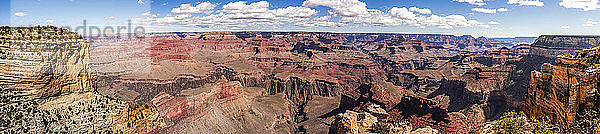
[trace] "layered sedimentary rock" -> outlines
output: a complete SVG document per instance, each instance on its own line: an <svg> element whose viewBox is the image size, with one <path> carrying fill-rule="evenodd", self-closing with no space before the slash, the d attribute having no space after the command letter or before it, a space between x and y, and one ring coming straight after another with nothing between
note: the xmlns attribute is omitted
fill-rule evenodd
<svg viewBox="0 0 600 134"><path fill-rule="evenodd" d="M239 81L245 86L265 88L270 95L285 92L287 98L298 104L303 103L310 99L312 95L323 96L335 96L343 89L349 89L357 86L356 82L381 81L385 78L377 66L368 60L368 56L363 54L356 48L343 41L343 37L326 34L315 34L316 36L301 34L288 35L282 34L242 33L174 33L170 34L149 34L140 39L138 38L126 40L112 40L104 38L98 38L93 41L101 45L93 47L92 54L92 68L99 72L99 88L102 93L120 95L116 92L122 92L125 96L118 97L128 100L134 100L140 103L147 101L153 96L161 92L176 94L182 90L198 87L210 82L214 82L223 75L228 79ZM118 53L110 53L109 49L118 49ZM149 91L147 87L154 87Z"/></svg>
<svg viewBox="0 0 600 134"><path fill-rule="evenodd" d="M232 117L221 113L231 114L231 107L241 107L245 106L262 107L263 104L244 99L227 99L243 96L254 98L277 96L280 103L285 103L284 107L275 107L275 109L286 109L277 116L278 125L263 130L270 132L291 132L326 133L328 126L333 124L339 103L347 103L340 100L340 94L360 88L362 83L376 83L382 92L390 92L398 97L375 96L382 107L398 115L396 119L406 120L418 127L432 126L442 132L463 132L451 128L458 125L447 117L478 117L479 113L464 115L460 113L448 113L470 108L475 111L486 111L484 118L488 119L488 113L500 113L504 111L508 96L499 91L509 84L507 79L515 67L505 63L519 61L521 50L507 48L489 53L474 55L461 55L465 53L480 53L498 48L498 43L484 38L475 38L468 36L385 34L349 34L294 32L235 32L177 33L154 33L137 35L138 38L124 38L110 37L92 38L91 55L91 68L98 73L97 89L102 95L123 101L134 102L138 105L150 105L155 108L166 125L153 129L123 128L135 132L166 132L175 131L198 132L254 132L262 129L244 125L251 122L261 124L273 120L254 118L234 121L219 119ZM232 89L244 89L243 92L258 93L252 95L234 94L242 92L237 90L223 90L222 95L195 92L222 80L237 83ZM207 103L193 104L198 98L190 98L190 91L194 91L193 96L204 98L217 98L216 101L199 101ZM397 111L406 106L431 112L423 115L413 111ZM141 122L131 126L146 128L149 124ZM223 126L206 125L209 121L214 121ZM190 124L201 125L195 128L182 127ZM228 100L236 103L222 103L218 100ZM234 130L231 125L245 126ZM404 98L405 94L411 94L412 97ZM434 123L438 121L444 122L440 124ZM127 121L138 122L132 119ZM495 109L489 107L501 107Z"/></svg>
<svg viewBox="0 0 600 134"><path fill-rule="evenodd" d="M597 46L597 44L600 40L600 36L580 36L558 35L541 35L531 46L531 54L534 55L547 57L554 58L558 56L563 54L572 53L578 50L586 49L590 47Z"/></svg>
<svg viewBox="0 0 600 134"><path fill-rule="evenodd" d="M290 104L286 102L281 94L268 96L262 96L262 89L258 88L251 88L243 87L240 82L221 79L215 83L211 83L199 88L190 89L182 91L181 97L176 97L163 92L154 97L148 104L157 108L157 117L161 119L158 125L153 126L148 132L158 133L171 132L204 133L262 133L266 132L277 133L291 133L293 130L293 125L291 124L292 116L288 109Z"/></svg>
<svg viewBox="0 0 600 134"><path fill-rule="evenodd" d="M554 64L547 63L542 66L540 71L532 71L530 87L525 97L525 107L524 111L531 116L538 118L548 117L554 122L562 125L566 127L574 121L578 112L585 108L598 106L597 95L600 84L599 81L600 77L598 69L598 64L600 61L598 47L591 49L587 49L577 53L564 55L557 58Z"/></svg>
<svg viewBox="0 0 600 134"><path fill-rule="evenodd" d="M11 28L5 27L1 29L4 37L1 42L2 59L0 59L0 85L10 89L3 94L8 94L13 101L17 101L21 98L31 99L42 97L46 97L63 93L92 91L92 76L89 64L89 43L79 35L63 29L55 27L39 27L28 28L19 27Z"/></svg>
<svg viewBox="0 0 600 134"><path fill-rule="evenodd" d="M89 43L79 35L65 29L49 26L38 26L34 27L0 27L1 38L0 55L0 114L0 130L4 133L79 133L114 132L113 125L124 103L94 93L94 79L89 63Z"/></svg>

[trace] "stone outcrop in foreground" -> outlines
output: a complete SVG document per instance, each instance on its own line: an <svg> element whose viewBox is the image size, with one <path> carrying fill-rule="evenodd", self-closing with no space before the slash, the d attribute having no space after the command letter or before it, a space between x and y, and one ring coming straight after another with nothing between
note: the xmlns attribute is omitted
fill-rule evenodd
<svg viewBox="0 0 600 134"><path fill-rule="evenodd" d="M600 71L597 69L600 62L599 46L591 49L587 49L581 52L577 51L574 55L569 54L558 57L553 65L547 63L542 65L541 71L533 71L531 76L530 87L525 97L524 112L533 117L540 118L548 117L555 123L565 127L572 123L576 120L576 116L578 112L585 108L594 107L598 107L598 97L597 95L600 83Z"/></svg>
<svg viewBox="0 0 600 134"><path fill-rule="evenodd" d="M50 26L38 26L34 27L0 27L0 133L80 133L119 132L113 128L117 115L125 105L123 102L105 97L94 93L93 78L89 64L89 43L79 35L68 30Z"/></svg>
<svg viewBox="0 0 600 134"><path fill-rule="evenodd" d="M6 95L9 102L13 102L57 95L64 93L92 91L92 80L89 56L89 43L79 35L64 29L53 27L42 27L38 26L33 28L17 27L5 27L1 28L2 37L0 40L0 50L2 53L0 60L0 85L8 89L2 92Z"/></svg>

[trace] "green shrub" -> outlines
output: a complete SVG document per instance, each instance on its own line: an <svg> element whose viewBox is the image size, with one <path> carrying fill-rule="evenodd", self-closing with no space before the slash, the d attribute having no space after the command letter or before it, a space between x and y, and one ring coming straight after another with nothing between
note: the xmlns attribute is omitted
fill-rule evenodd
<svg viewBox="0 0 600 134"><path fill-rule="evenodd" d="M491 129L494 133L501 134L511 134L521 132L525 129L524 128L525 122L519 119L514 117L515 113L511 112L506 112L508 113L504 113L497 122L493 124Z"/></svg>

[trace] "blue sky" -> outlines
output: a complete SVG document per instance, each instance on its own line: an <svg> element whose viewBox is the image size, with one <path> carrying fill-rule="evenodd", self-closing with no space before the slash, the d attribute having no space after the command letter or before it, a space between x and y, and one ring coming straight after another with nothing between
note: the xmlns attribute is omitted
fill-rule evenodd
<svg viewBox="0 0 600 134"><path fill-rule="evenodd" d="M0 25L22 26L37 25L51 25L75 27L82 25L85 19L87 26L97 26L102 29L108 26L126 26L131 19L134 26L143 26L147 32L182 31L290 31L363 32L424 33L433 33L495 37L538 36L544 34L571 34L600 35L600 3L596 0L269 0L265 1L253 0L242 2L234 0L119 0L0 0L0 21Z"/></svg>

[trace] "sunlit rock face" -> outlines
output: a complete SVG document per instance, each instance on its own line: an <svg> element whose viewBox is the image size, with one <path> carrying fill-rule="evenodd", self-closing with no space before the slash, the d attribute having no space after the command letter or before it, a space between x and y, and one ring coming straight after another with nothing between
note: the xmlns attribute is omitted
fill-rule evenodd
<svg viewBox="0 0 600 134"><path fill-rule="evenodd" d="M92 77L89 62L89 43L79 35L63 29L54 27L38 27L28 28L15 27L11 28L6 27L2 29L2 33L1 46L2 56L0 60L0 84L11 90L5 94L11 96L15 96L14 101L21 99L31 99L56 95L63 93L92 91Z"/></svg>
<svg viewBox="0 0 600 134"><path fill-rule="evenodd" d="M598 69L599 58L598 47L584 50L571 55L571 54L564 55L557 58L554 64L547 63L542 66L540 71L533 71L531 76L530 87L525 97L525 106L524 111L531 116L538 118L548 117L554 122L566 126L574 121L578 112L585 108L598 106L597 92L599 87L599 81L600 77Z"/></svg>
<svg viewBox="0 0 600 134"><path fill-rule="evenodd" d="M531 54L534 55L555 58L561 55L574 52L577 50L582 50L593 46L597 46L597 42L600 41L600 36L580 36L558 35L541 35L531 46Z"/></svg>
<svg viewBox="0 0 600 134"><path fill-rule="evenodd" d="M94 93L94 78L90 66L89 49L90 43L79 35L68 30L50 26L38 26L34 27L0 27L0 114L0 131L7 133L91 133L112 131L115 116L119 113L124 103Z"/></svg>

